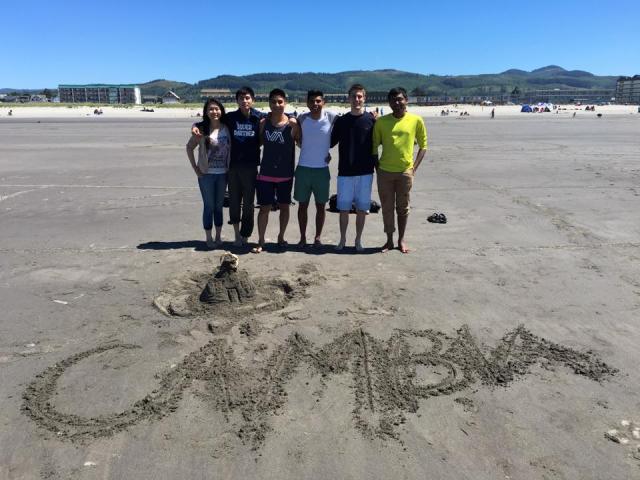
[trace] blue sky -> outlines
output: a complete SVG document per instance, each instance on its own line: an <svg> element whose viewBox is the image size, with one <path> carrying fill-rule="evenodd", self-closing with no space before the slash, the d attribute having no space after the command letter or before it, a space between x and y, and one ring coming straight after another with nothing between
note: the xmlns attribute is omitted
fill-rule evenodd
<svg viewBox="0 0 640 480"><path fill-rule="evenodd" d="M0 88L32 88L55 87L60 83L140 83L161 78L192 83L222 74L304 71L329 72L391 68L426 74L466 74L495 73L512 68L530 70L552 64L602 75L632 75L640 73L640 0L621 0L610 2L589 0L491 1L349 1L208 1L184 2L120 0L99 2L70 0L54 3L34 0L13 8L0 29L2 56L0 64Z"/></svg>

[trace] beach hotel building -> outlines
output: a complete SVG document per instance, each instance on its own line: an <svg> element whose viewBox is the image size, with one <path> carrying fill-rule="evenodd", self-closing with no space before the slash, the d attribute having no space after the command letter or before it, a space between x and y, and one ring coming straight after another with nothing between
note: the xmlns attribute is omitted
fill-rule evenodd
<svg viewBox="0 0 640 480"><path fill-rule="evenodd" d="M621 77L617 80L615 97L617 103L628 104L640 104L640 75L636 75L632 77Z"/></svg>
<svg viewBox="0 0 640 480"><path fill-rule="evenodd" d="M215 98L220 101L224 103L231 103L236 101L234 93L230 89L226 88L207 88L199 90L202 98Z"/></svg>
<svg viewBox="0 0 640 480"><path fill-rule="evenodd" d="M213 97L224 103L230 103L235 102L235 92L229 89L219 88L206 88L200 90L201 98L208 98ZM327 103L346 103L348 99L347 95L343 93L324 93L324 97ZM306 94L294 93L289 96L289 102L295 102L306 103ZM268 102L268 92L255 92L255 100L259 102Z"/></svg>
<svg viewBox="0 0 640 480"><path fill-rule="evenodd" d="M528 104L541 102L558 104L575 103L601 103L610 102L615 94L615 90L605 89L532 89L511 96L512 103L526 103Z"/></svg>
<svg viewBox="0 0 640 480"><path fill-rule="evenodd" d="M141 96L140 89L137 85L120 85L98 84L90 84L86 85L59 85L58 90L61 103L88 103L111 104L141 104L142 100Z"/></svg>

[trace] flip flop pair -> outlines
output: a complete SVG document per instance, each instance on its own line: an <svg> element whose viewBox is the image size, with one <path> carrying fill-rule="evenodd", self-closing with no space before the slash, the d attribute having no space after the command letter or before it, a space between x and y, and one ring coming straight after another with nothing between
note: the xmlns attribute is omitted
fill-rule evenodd
<svg viewBox="0 0 640 480"><path fill-rule="evenodd" d="M444 213L435 213L431 215L427 218L427 222L434 223L445 224L447 223L447 219Z"/></svg>

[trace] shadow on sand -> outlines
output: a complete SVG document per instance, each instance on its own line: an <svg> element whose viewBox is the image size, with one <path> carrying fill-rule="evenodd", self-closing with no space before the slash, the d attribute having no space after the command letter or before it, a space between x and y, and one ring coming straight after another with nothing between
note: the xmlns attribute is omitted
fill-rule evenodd
<svg viewBox="0 0 640 480"><path fill-rule="evenodd" d="M168 250L191 249L197 251L229 251L235 254L243 255L251 252L253 244L245 245L238 247L231 242L223 242L222 246L215 249L210 249L204 241L189 240L187 241L171 241L167 242L153 241L142 243L136 247L140 250L155 250L157 251ZM355 247L346 246L340 251L335 250L335 246L331 244L316 246L309 245L302 247L295 244L290 244L283 247L275 243L267 243L264 248L263 253L280 254L290 251L304 253L312 255L324 255L328 254L343 255L368 255L380 252L380 248L366 248L360 252L356 252Z"/></svg>

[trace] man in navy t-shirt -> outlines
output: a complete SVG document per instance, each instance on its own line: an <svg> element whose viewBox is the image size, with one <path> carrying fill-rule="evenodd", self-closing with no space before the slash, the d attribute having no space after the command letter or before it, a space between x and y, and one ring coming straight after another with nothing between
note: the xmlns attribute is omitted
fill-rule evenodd
<svg viewBox="0 0 640 480"><path fill-rule="evenodd" d="M340 240L335 249L342 250L346 243L346 235L349 219L349 213L354 203L356 208L356 230L355 245L356 251L361 252L365 249L362 244L362 233L371 202L371 194L374 168L377 161L377 156L372 154L372 133L375 117L370 113L365 112L366 91L362 85L356 84L350 87L348 94L351 107L351 111L337 119L334 124L331 136L331 146L339 145L339 158L337 188L337 207L340 212Z"/></svg>

